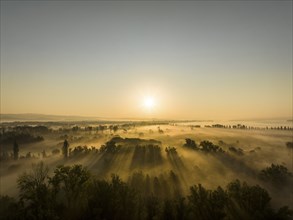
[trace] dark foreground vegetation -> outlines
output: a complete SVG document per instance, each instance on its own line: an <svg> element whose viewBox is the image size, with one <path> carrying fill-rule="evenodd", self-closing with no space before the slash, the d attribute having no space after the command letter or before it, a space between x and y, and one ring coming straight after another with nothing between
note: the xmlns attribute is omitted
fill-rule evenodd
<svg viewBox="0 0 293 220"><path fill-rule="evenodd" d="M156 193L156 189L161 184L158 180L154 180L154 184L150 184L150 179L148 175L145 176L141 173L135 173L126 183L117 176L113 174L110 180L99 179L93 175L85 168L80 165L66 166L58 166L52 175L49 175L49 170L42 162L34 165L31 172L22 174L17 180L19 191L19 200L6 196L0 196L0 213L1 219L98 219L166 219L170 220L175 219L201 219L206 220L229 219L241 219L245 220L252 219L291 219L293 212L286 207L282 207L277 210L272 209L270 203L271 198L266 190L257 185L252 186L238 180L230 182L225 188L219 187L213 190L207 189L200 184L191 186L188 195L183 195L176 187L176 183L178 179L177 175L171 171L169 177L173 187L168 188L169 194L164 194ZM165 185L161 185L162 190Z"/></svg>

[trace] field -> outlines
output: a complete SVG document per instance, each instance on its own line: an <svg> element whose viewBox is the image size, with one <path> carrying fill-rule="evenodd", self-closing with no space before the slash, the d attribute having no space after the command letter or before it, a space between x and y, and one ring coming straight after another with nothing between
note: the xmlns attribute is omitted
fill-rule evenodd
<svg viewBox="0 0 293 220"><path fill-rule="evenodd" d="M154 195L160 198L172 198L176 195L188 196L190 192L190 187L200 184L210 190L217 190L217 186L225 187L237 179L252 186L258 185L268 192L271 199L270 204L276 210L283 206L288 206L292 209L292 131L291 127L272 127L264 128L243 126L239 124L234 126L222 125L206 126L193 123L167 121L163 122L150 121L138 122L85 122L9 123L2 123L1 148L1 195L6 195L17 198L21 190L17 184L20 177L25 172L30 174L33 164L43 163L49 170L48 176L53 176L55 170L59 165L72 166L79 164L93 175L96 179L110 181L114 174L136 191L145 195ZM19 150L17 159L13 159L15 144L15 140ZM65 139L69 144L68 149L64 152Z"/></svg>

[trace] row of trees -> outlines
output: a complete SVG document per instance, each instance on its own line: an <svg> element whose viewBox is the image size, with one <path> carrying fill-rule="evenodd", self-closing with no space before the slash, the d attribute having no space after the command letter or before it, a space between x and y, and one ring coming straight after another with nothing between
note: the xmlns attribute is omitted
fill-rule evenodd
<svg viewBox="0 0 293 220"><path fill-rule="evenodd" d="M13 150L12 153L5 151L1 152L0 159L0 161L16 160L21 159L29 159L34 158L36 159L45 158L56 155L60 155L60 149L56 148L52 150L51 149L51 154L49 154L44 150L40 152L37 153L27 152L26 153L21 155L19 152L21 151L17 142L14 142L13 146Z"/></svg>
<svg viewBox="0 0 293 220"><path fill-rule="evenodd" d="M230 125L215 124L211 125L205 125L205 127L210 128L208 127L217 128L235 129L249 129L254 130L254 129L258 130L262 129L263 130L293 130L293 127L288 126L284 126L268 127L269 126L263 127L259 127L243 125L244 124ZM200 125L196 126L191 126L191 130L192 129L195 127L200 127Z"/></svg>
<svg viewBox="0 0 293 220"><path fill-rule="evenodd" d="M226 188L219 187L213 190L207 189L200 184L195 185L191 187L189 192L185 197L182 193L175 196L163 197L153 193L141 193L138 187L134 187L138 184L136 177L132 177L128 183L124 182L116 175L112 175L111 181L102 180L95 177L86 169L80 165L66 166L60 166L56 168L52 177L48 175L48 168L42 163L33 166L32 172L22 174L18 179L18 187L20 191L18 200L5 196L0 196L0 216L4 219L68 219L72 220L77 219L125 219L129 220L134 219L196 219L200 220L239 219L247 220L252 219L275 219L290 219L292 212L288 207L282 207L276 211L271 207L270 202L271 198L266 190L257 185L251 186L244 182L242 183L238 180L229 183Z"/></svg>
<svg viewBox="0 0 293 220"><path fill-rule="evenodd" d="M22 133L16 132L7 132L3 134L0 134L0 145L5 148L5 146L8 146L14 143L15 141L21 144L23 144L39 142L43 141L45 139L41 136L36 136L29 134L31 133L26 133L20 132Z"/></svg>
<svg viewBox="0 0 293 220"><path fill-rule="evenodd" d="M76 125L71 128L71 130L76 132L77 131L99 131L97 132L101 131L102 132L108 129L109 129L109 131L117 132L119 128L119 126L117 125L108 125L110 126L104 125L100 125L95 127L91 126L86 126L83 128L79 126Z"/></svg>
<svg viewBox="0 0 293 220"><path fill-rule="evenodd" d="M19 126L9 127L2 127L0 130L1 131L0 134L5 135L13 133L31 133L29 134L39 133L43 134L52 132L52 129L49 128L45 126L41 125L36 126L24 125L23 126L17 125Z"/></svg>
<svg viewBox="0 0 293 220"><path fill-rule="evenodd" d="M186 140L185 138L185 144L182 146L193 150L195 150L200 151L208 153L213 152L218 152L223 153L225 152L222 148L217 145L216 145L211 142L206 140L203 141L202 140L198 146L195 141L191 139L187 138Z"/></svg>

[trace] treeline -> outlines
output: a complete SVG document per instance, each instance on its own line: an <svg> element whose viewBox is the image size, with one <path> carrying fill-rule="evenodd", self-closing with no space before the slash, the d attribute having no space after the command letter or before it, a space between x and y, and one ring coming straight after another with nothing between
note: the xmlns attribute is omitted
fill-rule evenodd
<svg viewBox="0 0 293 220"><path fill-rule="evenodd" d="M224 150L219 146L211 142L212 141L205 140L201 141L198 145L194 140L187 138L185 140L185 144L182 146L192 150L199 151L207 153L225 153L226 151ZM240 156L244 155L244 153L243 149L234 147L235 146L229 146L228 149L229 152L237 155ZM219 144L222 145L226 145L223 141L219 141ZM252 152L251 150L250 152Z"/></svg>
<svg viewBox="0 0 293 220"><path fill-rule="evenodd" d="M212 128L218 128L235 129L240 129L257 130L293 130L293 127L287 126L274 126L268 127L270 126L263 127L249 126L241 124L233 125L232 125L214 124L212 125L206 125L203 127ZM202 127L199 125L192 125L191 128L192 129L198 127Z"/></svg>
<svg viewBox="0 0 293 220"><path fill-rule="evenodd" d="M114 174L110 180L103 180L98 178L93 175L85 168L80 165L66 166L58 166L55 170L53 175L48 176L48 168L42 163L34 165L31 172L22 174L17 180L19 191L19 200L6 196L0 196L0 215L2 219L68 219L72 220L77 219L126 219L124 220L139 219L192 219L205 220L234 219L246 220L253 219L264 220L275 219L290 219L292 212L288 207L282 207L277 210L273 209L270 204L271 199L269 193L264 189L257 185L251 186L244 182L237 180L229 183L225 188L219 187L215 189L207 189L200 184L195 185L190 187L189 193L185 195L176 190L176 174L170 172L169 181L174 181L173 188L169 188L170 192L175 191L167 196L160 193L156 193L157 185L164 184L159 178L147 187L150 177L137 173L131 177L126 183ZM160 192L165 187L162 185Z"/></svg>
<svg viewBox="0 0 293 220"><path fill-rule="evenodd" d="M205 140L202 141L198 144L193 140L189 138L186 138L183 147L188 148L192 150L200 151L205 152L210 152L208 153L216 152L225 153L225 151L218 145L224 146L225 146L229 149L226 149L230 152L240 156L244 155L244 150L241 148L237 148L228 144L227 144L221 140L219 141L219 145L213 144L211 141ZM293 142L286 142L285 145L288 149L293 149ZM251 150L248 152L253 153L257 150L260 150L260 147L256 148L255 149L256 150Z"/></svg>
<svg viewBox="0 0 293 220"><path fill-rule="evenodd" d="M0 133L0 142L1 146L8 145L10 145L14 143L15 141L21 144L24 144L38 142L42 141L45 139L41 136L35 136L29 133L23 132L15 132L11 131L11 132Z"/></svg>
<svg viewBox="0 0 293 220"><path fill-rule="evenodd" d="M48 133L65 132L89 132L94 131L103 133L105 131L116 132L119 130L128 131L126 130L132 129L138 126L156 125L160 125L162 124L167 125L168 123L143 122L142 122L135 122L131 123L127 123L111 124L106 124L92 125L80 123L76 124L68 123L57 124L59 128L42 125L32 126L34 125L28 125L6 126L2 125L0 128L1 133L3 134L7 132L12 132L33 133L39 133L44 134Z"/></svg>

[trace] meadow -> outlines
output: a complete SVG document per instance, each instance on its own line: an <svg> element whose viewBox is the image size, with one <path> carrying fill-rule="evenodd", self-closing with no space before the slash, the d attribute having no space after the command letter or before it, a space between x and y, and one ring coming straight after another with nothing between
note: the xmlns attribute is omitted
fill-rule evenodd
<svg viewBox="0 0 293 220"><path fill-rule="evenodd" d="M3 216L12 219L30 218L37 219L196 219L292 219L292 150L292 126L256 127L240 124L218 124L199 122L163 121L145 121L93 122L35 122L1 123L1 203L6 205L1 210ZM47 189L39 195L37 193L40 186ZM50 206L46 198L46 191L50 197ZM125 195L114 187L121 187ZM113 197L113 201L109 203L110 193ZM124 201L114 199L126 197ZM100 188L103 184L109 189ZM93 212L94 207L101 211ZM12 208L19 211L11 213ZM91 193L87 190L98 190ZM102 206L108 202L107 207Z"/></svg>

